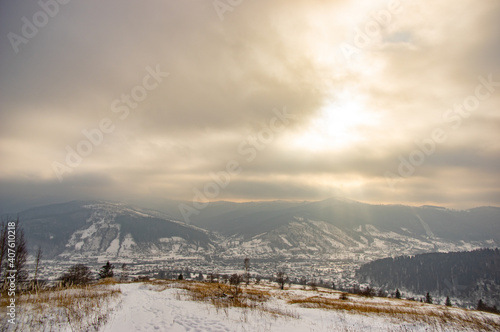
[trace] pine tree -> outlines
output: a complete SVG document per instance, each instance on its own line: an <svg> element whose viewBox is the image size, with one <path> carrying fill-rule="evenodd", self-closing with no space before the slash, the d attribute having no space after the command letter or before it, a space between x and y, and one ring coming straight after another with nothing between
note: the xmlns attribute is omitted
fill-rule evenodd
<svg viewBox="0 0 500 332"><path fill-rule="evenodd" d="M425 299L425 303L432 304L433 302L433 300L429 292L427 292Z"/></svg>
<svg viewBox="0 0 500 332"><path fill-rule="evenodd" d="M445 302L445 305L449 307L452 306L451 300L450 299L448 295Z"/></svg>
<svg viewBox="0 0 500 332"><path fill-rule="evenodd" d="M114 265L110 264L109 260L106 264L101 267L99 274L99 278L102 279L108 278L112 278L114 274L113 269L114 269Z"/></svg>

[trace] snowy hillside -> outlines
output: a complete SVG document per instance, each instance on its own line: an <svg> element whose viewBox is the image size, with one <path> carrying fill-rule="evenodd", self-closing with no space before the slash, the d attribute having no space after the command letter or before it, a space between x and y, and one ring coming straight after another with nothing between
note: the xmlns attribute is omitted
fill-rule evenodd
<svg viewBox="0 0 500 332"><path fill-rule="evenodd" d="M235 306L213 306L213 299L199 298L199 286L159 282L161 283L129 284L119 285L122 292L122 307L102 330L107 332L140 331L170 331L174 332L197 331L201 332L212 331L260 331L286 332L323 331L456 331L494 331L500 329L500 317L496 315L394 299L365 298L349 294L347 300L339 300L341 292L322 290L317 291L294 289L277 290L275 285L250 286L248 290L243 289L243 298L246 290L252 296L257 297L264 293L262 302L253 307L239 304Z"/></svg>
<svg viewBox="0 0 500 332"><path fill-rule="evenodd" d="M92 257L104 256L112 258L132 258L153 256L166 258L180 254L187 256L207 251L210 246L211 241L209 232L194 226L168 219L161 212L140 209L123 204L102 201L78 202L78 201L29 210L21 214L26 230L28 242L31 247L41 246L49 258L81 257L85 259Z"/></svg>

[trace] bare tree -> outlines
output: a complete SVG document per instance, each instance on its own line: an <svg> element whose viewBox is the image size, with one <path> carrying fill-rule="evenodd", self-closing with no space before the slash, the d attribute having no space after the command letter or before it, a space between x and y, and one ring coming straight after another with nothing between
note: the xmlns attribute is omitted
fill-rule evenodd
<svg viewBox="0 0 500 332"><path fill-rule="evenodd" d="M286 284L288 280L288 276L287 275L284 271L281 270L276 273L276 281L279 285L281 290L283 290L285 285Z"/></svg>
<svg viewBox="0 0 500 332"><path fill-rule="evenodd" d="M36 290L34 291L38 291L38 275L40 263L42 256L43 253L41 247L39 246L36 253L35 258L35 270L33 282L33 288Z"/></svg>
<svg viewBox="0 0 500 332"><path fill-rule="evenodd" d="M255 284L258 284L256 285L260 284L261 280L261 277L260 276L256 276L255 280Z"/></svg>
<svg viewBox="0 0 500 332"><path fill-rule="evenodd" d="M313 279L309 282L309 286L310 286L312 290L316 291L317 289L317 285L318 287L317 281L314 279Z"/></svg>
<svg viewBox="0 0 500 332"><path fill-rule="evenodd" d="M24 232L20 224L19 216L16 220L2 220L0 231L0 276L4 289L8 284L7 279L14 278L16 281L17 286L19 286L27 279L28 275L25 266L28 254L27 247L24 236Z"/></svg>
<svg viewBox="0 0 500 332"><path fill-rule="evenodd" d="M377 293L377 297L387 297L387 293L384 289L380 288Z"/></svg>
<svg viewBox="0 0 500 332"><path fill-rule="evenodd" d="M243 275L238 274L234 274L229 277L229 283L232 287L231 288L232 293L234 297L237 297L241 291L241 289L240 285L244 278L243 279Z"/></svg>
<svg viewBox="0 0 500 332"><path fill-rule="evenodd" d="M306 289L307 281L307 279L303 276L302 276L299 281L299 284L302 285L303 289Z"/></svg>
<svg viewBox="0 0 500 332"><path fill-rule="evenodd" d="M70 267L67 272L62 275L59 279L61 280L63 286L80 285L89 283L91 279L91 271L89 267L83 264L77 264Z"/></svg>
<svg viewBox="0 0 500 332"><path fill-rule="evenodd" d="M7 221L2 219L1 223L0 224L0 280L3 281L4 279L3 273L4 269L4 264L5 260L4 259L7 255L7 244L8 230Z"/></svg>
<svg viewBox="0 0 500 332"><path fill-rule="evenodd" d="M6 278L12 276L13 273L18 286L27 279L28 275L27 271L25 269L25 265L27 260L28 254L26 242L25 243L24 231L21 227L19 217L16 220L6 221L6 238L5 251L3 261L3 267L4 271L3 274L4 285L6 285ZM16 272L5 273L10 270Z"/></svg>
<svg viewBox="0 0 500 332"><path fill-rule="evenodd" d="M128 267L126 263L123 263L121 267L121 271L120 280L122 282L127 281L129 277L128 271Z"/></svg>

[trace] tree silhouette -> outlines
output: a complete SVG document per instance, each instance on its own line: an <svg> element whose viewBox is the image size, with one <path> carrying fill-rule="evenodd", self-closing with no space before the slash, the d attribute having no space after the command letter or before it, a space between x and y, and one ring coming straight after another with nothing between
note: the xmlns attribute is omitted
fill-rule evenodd
<svg viewBox="0 0 500 332"><path fill-rule="evenodd" d="M425 303L432 304L433 304L433 300L429 292L427 292L425 299Z"/></svg>
<svg viewBox="0 0 500 332"><path fill-rule="evenodd" d="M91 280L91 271L89 267L82 264L77 264L70 267L67 272L62 275L59 279L62 283L63 286L79 285L86 284Z"/></svg>
<svg viewBox="0 0 500 332"><path fill-rule="evenodd" d="M112 278L114 274L113 269L114 269L114 265L113 265L108 261L106 264L101 267L99 274L99 278L102 279L108 278Z"/></svg>
<svg viewBox="0 0 500 332"><path fill-rule="evenodd" d="M250 260L247 256L244 260L244 268L245 272L244 277L246 285L248 286L250 281L250 272L249 274L250 266Z"/></svg>
<svg viewBox="0 0 500 332"><path fill-rule="evenodd" d="M33 286L36 291L38 290L38 275L40 263L42 256L43 253L41 247L39 246L36 253L35 258L35 271L33 281Z"/></svg>
<svg viewBox="0 0 500 332"><path fill-rule="evenodd" d="M236 297L239 295L240 291L240 285L244 278L242 275L238 274L232 274L229 278L229 284L232 286L231 289L232 292L234 297Z"/></svg>
<svg viewBox="0 0 500 332"><path fill-rule="evenodd" d="M283 290L285 285L288 280L288 277L284 271L278 271L276 275L276 281L279 285L281 290Z"/></svg>

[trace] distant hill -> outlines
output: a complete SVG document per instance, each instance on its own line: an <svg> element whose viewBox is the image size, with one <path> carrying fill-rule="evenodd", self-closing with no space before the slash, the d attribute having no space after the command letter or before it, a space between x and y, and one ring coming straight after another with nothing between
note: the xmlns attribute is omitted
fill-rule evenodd
<svg viewBox="0 0 500 332"><path fill-rule="evenodd" d="M432 253L381 259L363 265L357 272L357 278L362 282L370 283L371 285L388 289L404 289L417 294L424 294L429 291L436 296L449 296L469 300L470 304L475 304L480 299L490 305L500 305L500 250L483 249L467 252Z"/></svg>
<svg viewBox="0 0 500 332"><path fill-rule="evenodd" d="M155 260L186 257L218 259L239 259L247 257L280 261L285 260L331 260L346 259L357 264L385 257L441 251L459 251L500 246L500 208L483 207L462 211L452 210L438 207L414 207L398 205L373 205L342 199L329 199L316 202L288 202L284 201L239 203L223 202L211 203L197 215L193 215L191 225L175 219L177 206L167 205L168 209L162 212L121 203L102 201L77 201L34 208L20 213L20 218L25 227L28 244L32 250L37 246L42 246L46 258L85 257L105 256L109 258L122 257L149 259Z"/></svg>
<svg viewBox="0 0 500 332"><path fill-rule="evenodd" d="M394 232L401 235L422 238L440 238L452 241L482 241L489 238L500 246L500 208L494 207L480 207L468 210L454 210L432 206L415 207L399 205L372 205L344 199L329 199L324 201L312 202L261 202L239 203L218 202L212 203L198 215L192 217L193 223L201 227L222 233L229 236L239 234L247 238L287 225L300 219L316 221L323 221L333 226L346 230L355 230L361 227L372 226L383 232Z"/></svg>
<svg viewBox="0 0 500 332"><path fill-rule="evenodd" d="M19 216L25 229L28 245L33 248L37 246L42 246L46 258L71 255L95 256L102 255L124 257L142 255L152 255L156 252L161 251L174 254L180 251L184 254L208 248L211 242L210 233L199 228L170 220L159 212L140 209L124 204L101 201L73 201L68 203L51 205L35 208L22 212Z"/></svg>

